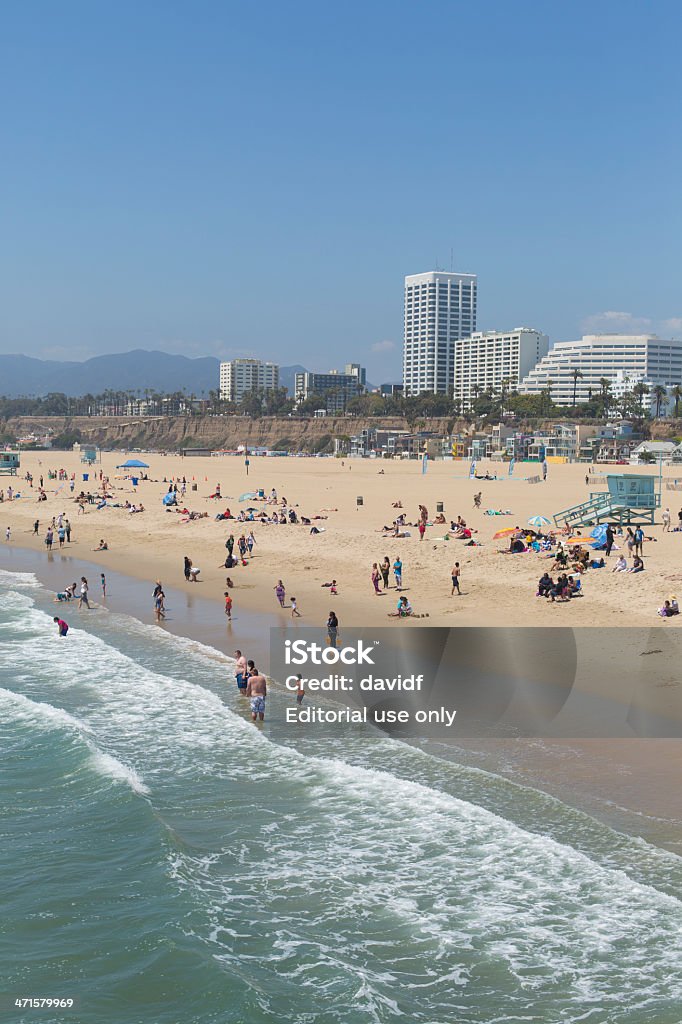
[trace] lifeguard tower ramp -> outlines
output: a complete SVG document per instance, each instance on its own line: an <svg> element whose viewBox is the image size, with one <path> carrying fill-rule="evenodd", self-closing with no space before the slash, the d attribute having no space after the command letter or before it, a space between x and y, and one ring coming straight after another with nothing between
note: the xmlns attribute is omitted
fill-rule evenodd
<svg viewBox="0 0 682 1024"><path fill-rule="evenodd" d="M655 488L656 478L651 475L644 476L633 474L609 474L606 479L608 490L604 492L591 492L589 500L564 510L554 515L555 526L568 525L572 528L580 528L605 522L624 525L635 524L654 524L655 511L660 505L661 499Z"/></svg>
<svg viewBox="0 0 682 1024"><path fill-rule="evenodd" d="M20 457L18 451L0 451L0 475L8 475L13 476L17 474L20 463Z"/></svg>

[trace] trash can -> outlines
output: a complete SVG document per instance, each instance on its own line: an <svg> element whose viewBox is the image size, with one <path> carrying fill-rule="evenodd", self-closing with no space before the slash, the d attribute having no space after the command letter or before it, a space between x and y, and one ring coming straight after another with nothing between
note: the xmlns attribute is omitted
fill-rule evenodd
<svg viewBox="0 0 682 1024"><path fill-rule="evenodd" d="M191 486L192 491L197 491L198 486L197 483L193 483Z"/></svg>
<svg viewBox="0 0 682 1024"><path fill-rule="evenodd" d="M89 474L87 473L83 473L82 475L83 481L87 482L89 478Z"/></svg>
<svg viewBox="0 0 682 1024"><path fill-rule="evenodd" d="M132 483L133 487L137 487L139 478L135 477L132 477Z"/></svg>
<svg viewBox="0 0 682 1024"><path fill-rule="evenodd" d="M359 506L363 506L364 502L363 496L357 496L356 500L356 504L359 508Z"/></svg>
<svg viewBox="0 0 682 1024"><path fill-rule="evenodd" d="M441 501L436 503L436 509L437 513L443 513L444 509L444 503Z"/></svg>

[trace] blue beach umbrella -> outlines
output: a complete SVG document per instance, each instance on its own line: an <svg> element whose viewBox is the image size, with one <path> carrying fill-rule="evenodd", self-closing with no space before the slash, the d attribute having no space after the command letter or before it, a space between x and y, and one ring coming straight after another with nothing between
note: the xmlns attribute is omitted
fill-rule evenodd
<svg viewBox="0 0 682 1024"><path fill-rule="evenodd" d="M528 520L528 524L536 528L540 529L551 524L550 519L541 515L533 515Z"/></svg>
<svg viewBox="0 0 682 1024"><path fill-rule="evenodd" d="M606 546L606 537L607 525L601 524L590 530L590 535L595 542L591 545L593 549L597 550Z"/></svg>

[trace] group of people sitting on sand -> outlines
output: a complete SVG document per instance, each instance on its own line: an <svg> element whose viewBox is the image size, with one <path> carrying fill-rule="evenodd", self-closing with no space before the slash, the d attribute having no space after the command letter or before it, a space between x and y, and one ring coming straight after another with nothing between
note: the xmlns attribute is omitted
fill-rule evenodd
<svg viewBox="0 0 682 1024"><path fill-rule="evenodd" d="M551 603L568 601L576 597L582 596L582 582L571 574L562 573L554 581L547 570L539 580L536 596L545 598Z"/></svg>
<svg viewBox="0 0 682 1024"><path fill-rule="evenodd" d="M675 594L671 594L669 598L665 600L662 606L658 610L657 614L661 617L668 618L679 615L680 611L678 601Z"/></svg>
<svg viewBox="0 0 682 1024"><path fill-rule="evenodd" d="M644 571L644 565L643 560L640 555L634 555L631 567L628 565L628 561L624 554L621 554L618 558L611 572L619 572L636 573Z"/></svg>

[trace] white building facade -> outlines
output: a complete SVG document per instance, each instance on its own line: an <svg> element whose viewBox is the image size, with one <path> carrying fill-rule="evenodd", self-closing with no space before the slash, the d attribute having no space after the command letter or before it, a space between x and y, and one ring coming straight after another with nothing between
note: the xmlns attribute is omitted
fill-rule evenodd
<svg viewBox="0 0 682 1024"><path fill-rule="evenodd" d="M469 409L475 397L490 388L498 391L504 385L509 393L517 390L523 378L547 355L549 348L549 337L531 328L521 327L506 332L474 332L468 337L459 339L455 344L454 399L460 401L463 409Z"/></svg>
<svg viewBox="0 0 682 1024"><path fill-rule="evenodd" d="M403 375L404 393L409 396L426 392L447 394L455 383L455 345L458 339L469 336L476 329L477 275L435 271L405 277Z"/></svg>
<svg viewBox="0 0 682 1024"><path fill-rule="evenodd" d="M238 403L248 392L275 390L279 387L279 366L273 363L247 358L240 358L220 363L220 395L222 400Z"/></svg>
<svg viewBox="0 0 682 1024"><path fill-rule="evenodd" d="M526 375L519 388L522 393L539 394L549 387L552 400L559 405L572 406L574 390L576 402L584 402L597 395L601 389L600 381L603 377L610 382L622 376L670 386L682 381L682 340L666 340L647 335L587 335L576 341L560 342L554 345L536 367ZM581 374L574 383L575 371Z"/></svg>

